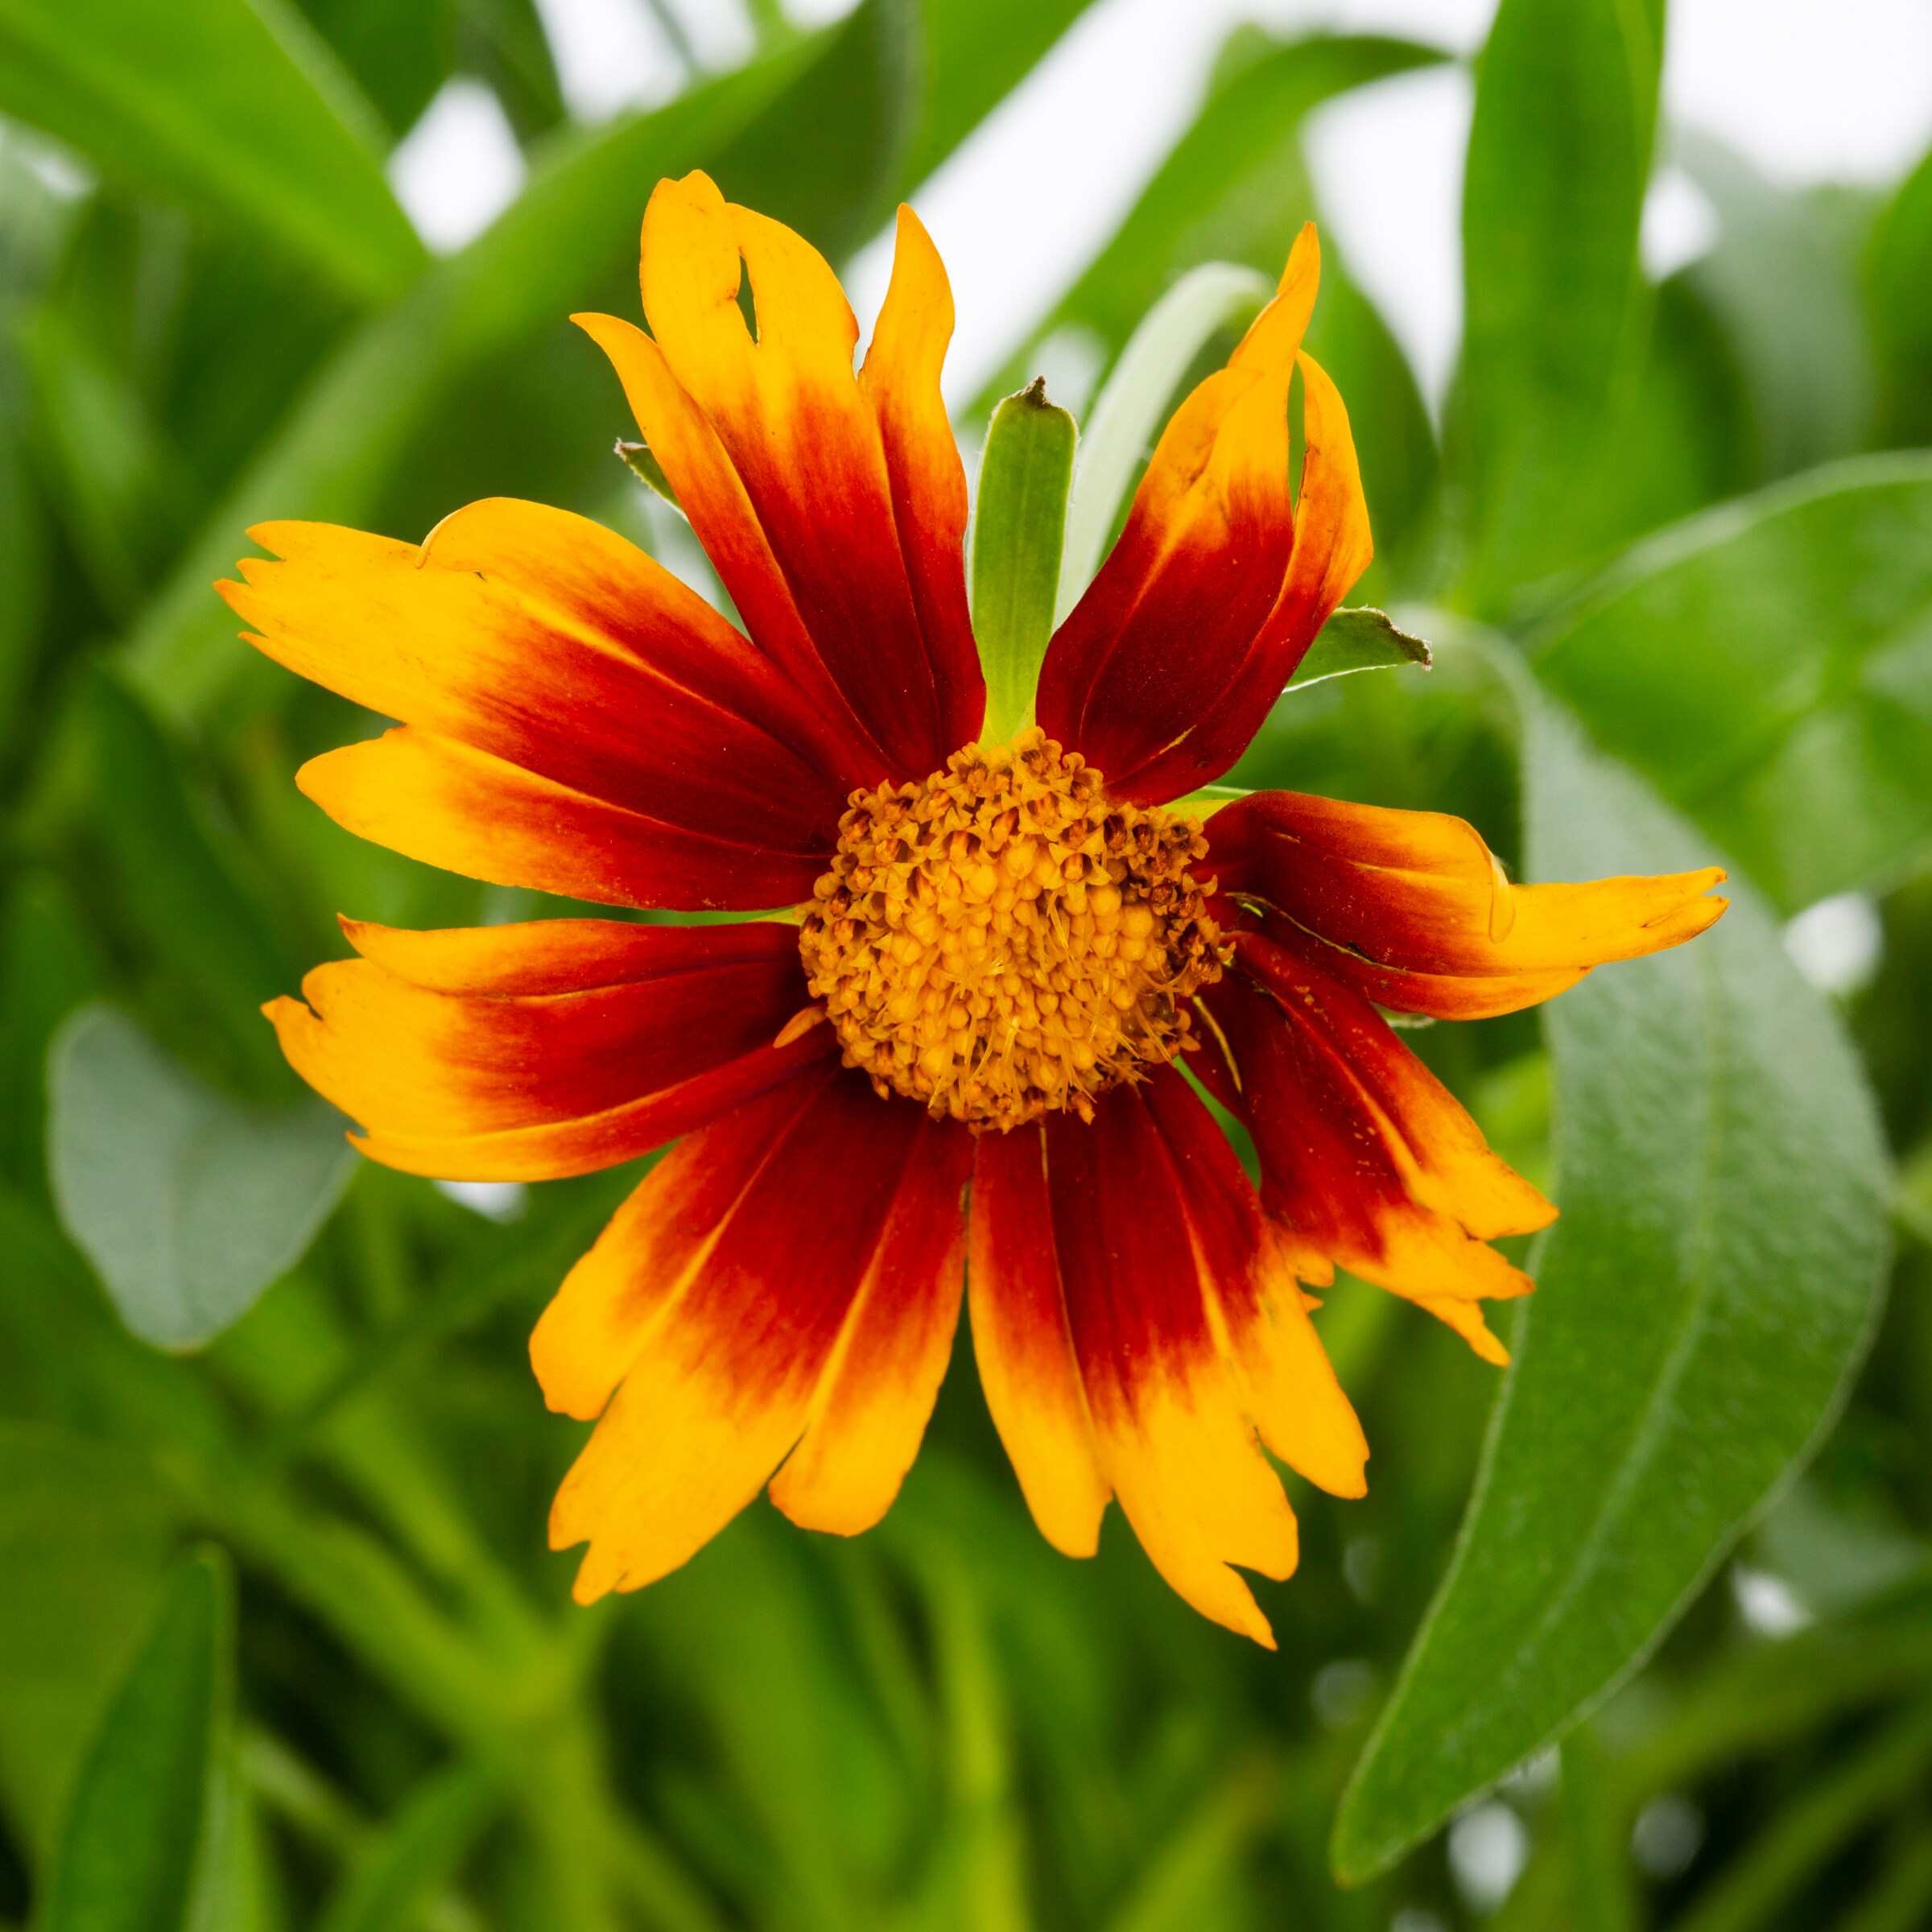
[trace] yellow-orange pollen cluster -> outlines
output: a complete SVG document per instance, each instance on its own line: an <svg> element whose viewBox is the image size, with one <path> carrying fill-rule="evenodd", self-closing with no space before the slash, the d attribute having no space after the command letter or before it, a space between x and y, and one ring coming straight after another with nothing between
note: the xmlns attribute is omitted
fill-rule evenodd
<svg viewBox="0 0 1932 1932"><path fill-rule="evenodd" d="M1070 1108L1090 1118L1095 1098L1147 1063L1171 1061L1190 1042L1189 997L1222 971L1221 939L1187 867L1208 852L1197 827L1165 813L1108 800L1100 774L1033 729L1005 747L968 746L925 782L852 794L832 869L819 878L802 922L801 951L813 996L823 1001L851 1066L865 1070L881 1096L895 1091L977 1128L1009 1129L1050 1110Z"/></svg>

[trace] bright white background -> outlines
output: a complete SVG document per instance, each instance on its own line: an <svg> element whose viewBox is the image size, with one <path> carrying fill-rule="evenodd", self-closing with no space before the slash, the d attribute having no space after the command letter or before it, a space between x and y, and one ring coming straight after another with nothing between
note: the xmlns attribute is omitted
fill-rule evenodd
<svg viewBox="0 0 1932 1932"><path fill-rule="evenodd" d="M956 399L974 393L1090 260L1195 111L1215 51L1233 26L1252 19L1278 30L1321 27L1402 33L1465 53L1480 44L1495 0L1099 0L1029 79L914 198L949 264L960 312L947 388ZM1932 4L1927 0L1672 0L1665 89L1667 117L1724 138L1780 181L1883 181L1896 177L1932 140ZM1389 317L1431 398L1440 397L1460 329L1457 204L1470 101L1467 72L1453 68L1396 78L1332 104L1314 117L1308 140L1328 236ZM731 64L750 43L741 0L539 0L572 109L588 121L667 97L687 69ZM446 89L391 162L398 193L432 246L456 247L490 221L521 185L522 163L494 99L473 82ZM1665 176L1653 199L1645 246L1654 266L1674 266L1711 238L1708 212L1682 176ZM883 295L887 251L875 245L850 266L852 294L865 321ZM850 0L790 0L795 18L820 20L844 11Z"/></svg>

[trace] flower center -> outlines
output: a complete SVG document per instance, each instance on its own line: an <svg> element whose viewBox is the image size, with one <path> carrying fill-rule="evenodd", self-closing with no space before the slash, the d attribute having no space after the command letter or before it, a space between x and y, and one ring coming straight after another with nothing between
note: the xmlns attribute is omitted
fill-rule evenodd
<svg viewBox="0 0 1932 1932"><path fill-rule="evenodd" d="M1096 1097L1146 1064L1172 1061L1190 1042L1189 996L1221 972L1220 936L1187 866L1208 852L1197 827L1162 812L1107 800L1100 774L1034 728L1006 747L967 746L924 782L852 794L831 869L818 879L802 923L801 952L813 996L823 999L850 1066L865 1070L881 1096L896 1091L974 1127L1009 1129L1051 1110L1070 1108L1090 1118Z"/></svg>

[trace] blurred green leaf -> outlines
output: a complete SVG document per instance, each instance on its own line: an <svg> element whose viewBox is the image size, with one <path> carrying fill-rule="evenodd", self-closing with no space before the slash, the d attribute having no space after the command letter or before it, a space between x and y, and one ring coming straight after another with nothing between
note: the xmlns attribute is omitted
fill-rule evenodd
<svg viewBox="0 0 1932 1932"><path fill-rule="evenodd" d="M237 1062L263 1095L289 1090L278 1049L258 1011L262 1002L287 989L295 976L265 911L241 877L239 860L192 791L172 742L138 696L114 673L96 667L89 673L85 696L93 753L91 804L114 865L121 903L182 987L192 989L231 1045Z"/></svg>
<svg viewBox="0 0 1932 1932"><path fill-rule="evenodd" d="M130 1020L98 1004L82 1009L64 1023L49 1052L48 1165L64 1225L97 1267L127 1327L155 1346L178 1349L200 1346L238 1319L266 1286L299 1260L339 1197L355 1162L339 1113L319 1100L283 1113L242 1108L164 1056Z"/></svg>
<svg viewBox="0 0 1932 1932"><path fill-rule="evenodd" d="M60 1837L44 1922L48 1932L188 1932L200 1851L213 1823L211 1797L229 1720L233 1625L232 1583L225 1559L211 1550L188 1556L178 1566L147 1640L109 1707L81 1769Z"/></svg>
<svg viewBox="0 0 1932 1932"><path fill-rule="evenodd" d="M21 723L23 704L35 674L48 588L46 528L19 435L3 403L0 403L0 753L11 748Z"/></svg>
<svg viewBox="0 0 1932 1932"><path fill-rule="evenodd" d="M71 1009L105 991L105 972L64 882L52 872L27 872L13 883L0 924L0 1167L17 1183L39 1193L44 1172L45 1065L47 1046L58 1025Z"/></svg>
<svg viewBox="0 0 1932 1932"><path fill-rule="evenodd" d="M72 540L87 564L101 603L118 617L130 617L138 608L155 570L180 532L173 526L184 503L180 467L127 369L110 365L86 345L56 308L43 305L16 332L16 345L32 402L35 431Z"/></svg>
<svg viewBox="0 0 1932 1932"><path fill-rule="evenodd" d="M1532 641L1539 675L1579 712L1604 749L1635 766L1708 832L1787 911L1852 886L1883 885L1913 862L1932 835L1932 458L1903 453L1850 459L1709 511L1639 543L1559 612Z"/></svg>
<svg viewBox="0 0 1932 1932"><path fill-rule="evenodd" d="M364 1849L316 1922L317 1932L402 1932L448 1880L503 1799L501 1769L478 1759L461 1760L423 1781L383 1831Z"/></svg>
<svg viewBox="0 0 1932 1932"><path fill-rule="evenodd" d="M1932 439L1932 152L1928 153L1897 189L1875 221L1865 262L1868 309L1882 380L1882 425L1885 441L1919 444Z"/></svg>
<svg viewBox="0 0 1932 1932"><path fill-rule="evenodd" d="M1886 1261L1889 1164L1867 1087L1832 1015L1785 959L1776 926L1748 888L1733 885L1731 909L1716 927L1679 950L1604 969L1551 1006L1546 1021L1556 1080L1558 1192L1563 1213L1535 1257L1538 1290L1517 1319L1509 1370L1456 1554L1345 1798L1335 1830L1335 1868L1346 1880L1368 1876L1564 1728L1646 1656L1747 1521L1831 1422L1875 1320ZM1631 774L1596 753L1565 715L1512 668L1523 701L1529 873L1541 879L1665 872L1706 862L1704 844Z"/></svg>
<svg viewBox="0 0 1932 1932"><path fill-rule="evenodd" d="M1029 388L1005 399L993 415L981 457L972 530L972 621L988 687L984 737L990 743L1003 743L1030 719L1038 673L1053 628L1069 485L1073 475L1076 433L1073 417L1048 400L1044 381L1038 378Z"/></svg>
<svg viewBox="0 0 1932 1932"><path fill-rule="evenodd" d="M1684 273L1717 319L1742 374L1755 434L1755 481L1767 482L1859 448L1864 440L1874 404L1872 357L1859 275L1868 209L1850 190L1782 192L1733 151L1709 137L1685 133L1674 142L1678 160L1713 204L1720 225L1716 244Z"/></svg>
<svg viewBox="0 0 1932 1932"><path fill-rule="evenodd" d="M1094 577L1130 490L1164 420L1176 390L1208 340L1223 329L1244 329L1274 293L1274 282L1259 270L1225 262L1207 262L1191 270L1153 306L1133 331L1095 404L1080 448L1066 514L1064 551L1059 563L1054 621L1063 621Z"/></svg>
<svg viewBox="0 0 1932 1932"><path fill-rule="evenodd" d="M1470 507L1470 592L1478 609L1496 609L1511 589L1570 562L1573 522L1594 489L1616 419L1641 366L1649 300L1637 258L1639 225L1649 175L1662 39L1662 0L1502 0L1481 59L1464 180L1462 225L1466 283L1461 418Z"/></svg>
<svg viewBox="0 0 1932 1932"><path fill-rule="evenodd" d="M275 252L295 254L332 285L368 301L392 296L421 266L423 250L383 179L375 118L322 41L284 0L176 0L163 7L132 0L6 0L0 7L0 109L67 141L104 167L247 229Z"/></svg>
<svg viewBox="0 0 1932 1932"><path fill-rule="evenodd" d="M1309 352L1335 382L1347 406L1377 555L1370 568L1400 577L1410 564L1412 544L1426 526L1439 479L1440 462L1435 433L1413 370L1379 312L1350 279L1344 264L1331 249L1325 256L1321 291L1307 337Z"/></svg>
<svg viewBox="0 0 1932 1932"><path fill-rule="evenodd" d="M1398 628L1384 611L1368 607L1338 609L1326 621L1289 681L1289 690L1360 671L1414 665L1429 669L1432 660L1426 642Z"/></svg>
<svg viewBox="0 0 1932 1932"><path fill-rule="evenodd" d="M41 1864L49 1849L80 1754L96 1727L105 1700L135 1649L153 1608L177 1527L177 1508L138 1459L69 1430L10 1418L0 1422L0 1571L7 1580L0 1594L0 1794L11 1822Z"/></svg>

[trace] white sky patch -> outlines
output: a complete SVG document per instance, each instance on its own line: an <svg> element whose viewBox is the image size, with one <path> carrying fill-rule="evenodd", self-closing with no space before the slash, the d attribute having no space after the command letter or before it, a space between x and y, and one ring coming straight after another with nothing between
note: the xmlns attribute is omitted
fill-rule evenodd
<svg viewBox="0 0 1932 1932"><path fill-rule="evenodd" d="M1492 1799L1463 1814L1451 1826L1448 1839L1448 1859L1451 1876L1460 1894L1471 1909L1480 1914L1495 1911L1505 1901L1527 1862L1530 1848L1529 1834L1522 1821L1509 1806Z"/></svg>
<svg viewBox="0 0 1932 1932"><path fill-rule="evenodd" d="M1683 168L1673 163L1659 170L1652 180L1644 207L1641 236L1641 253L1645 272L1653 282L1659 282L1702 257L1715 245L1721 229L1715 206Z"/></svg>
<svg viewBox="0 0 1932 1932"><path fill-rule="evenodd" d="M432 1184L444 1196L485 1218L502 1224L520 1219L527 1208L528 1191L526 1183L514 1181L462 1181L435 1180Z"/></svg>
<svg viewBox="0 0 1932 1932"><path fill-rule="evenodd" d="M1854 993L1868 984L1878 969L1883 954L1884 928L1877 903L1867 894L1853 891L1820 900L1794 917L1783 929L1784 948L1801 974L1814 986L1828 993L1843 996Z"/></svg>
<svg viewBox="0 0 1932 1932"><path fill-rule="evenodd" d="M1407 355L1430 407L1439 417L1459 345L1462 326L1461 196L1473 89L1466 68L1444 65L1396 76L1327 102L1308 118L1304 144L1327 233L1358 283L1381 310Z"/></svg>
<svg viewBox="0 0 1932 1932"><path fill-rule="evenodd" d="M459 76L447 82L388 159L389 179L398 200L427 246L440 254L457 251L485 229L519 193L526 172L523 158L501 105L492 91L477 80Z"/></svg>
<svg viewBox="0 0 1932 1932"><path fill-rule="evenodd" d="M662 27L642 0L536 0L565 101L574 118L588 123L601 122L627 109L652 106L669 99L683 85L686 71Z"/></svg>

